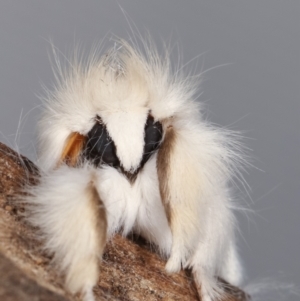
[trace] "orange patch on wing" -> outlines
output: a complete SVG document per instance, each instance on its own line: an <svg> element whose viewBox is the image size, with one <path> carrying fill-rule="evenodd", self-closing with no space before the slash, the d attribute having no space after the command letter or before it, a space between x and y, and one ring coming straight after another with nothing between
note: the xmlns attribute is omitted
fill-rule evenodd
<svg viewBox="0 0 300 301"><path fill-rule="evenodd" d="M69 135L62 153L60 163L64 162L68 165L73 167L77 165L79 158L79 156L84 146L86 141L86 137L76 132L74 132Z"/></svg>

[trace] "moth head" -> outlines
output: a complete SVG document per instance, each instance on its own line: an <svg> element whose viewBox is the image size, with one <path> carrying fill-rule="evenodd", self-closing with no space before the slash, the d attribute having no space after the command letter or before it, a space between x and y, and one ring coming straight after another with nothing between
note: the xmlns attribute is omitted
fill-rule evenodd
<svg viewBox="0 0 300 301"><path fill-rule="evenodd" d="M114 167L128 174L137 174L147 161L158 149L164 136L165 121L173 117L187 119L196 111L193 106L186 106L185 103L190 100L192 94L186 83L186 78L182 79L178 74L172 79L168 57L160 58L153 46L145 51L146 55L121 40L119 48L114 47L98 60L94 57L85 63L72 65L69 72L62 71L56 77L59 81L55 90L49 92L44 112L39 125L39 159L40 167L46 169L53 169L63 163L75 166L85 161L89 161L97 167L107 165Z"/></svg>
<svg viewBox="0 0 300 301"><path fill-rule="evenodd" d="M158 148L163 136L162 124L151 114L149 99L151 94L145 72L138 62L134 65L128 56L114 57L105 56L98 69L94 65L83 80L84 86L79 82L74 88L79 90L75 97L81 94L82 100L73 101L73 107L67 110L74 110L74 114L68 114L69 126L72 125L71 132L67 138L63 148L60 163L64 162L73 166L88 161L97 167L106 166L114 167L130 177L137 174L151 156ZM75 112L74 105L79 107Z"/></svg>
<svg viewBox="0 0 300 301"><path fill-rule="evenodd" d="M62 156L60 161L72 166L78 165L87 160L97 167L106 166L110 166L116 168L130 178L133 178L149 159L158 149L161 143L163 135L162 125L159 121L155 121L151 114L146 114L146 120L144 114L125 114L126 118L123 116L127 122L121 123L124 126L120 126L122 114L115 114L110 121L106 125L103 121L100 116L96 116L94 125L91 129L85 136L78 133L71 133L66 142Z"/></svg>

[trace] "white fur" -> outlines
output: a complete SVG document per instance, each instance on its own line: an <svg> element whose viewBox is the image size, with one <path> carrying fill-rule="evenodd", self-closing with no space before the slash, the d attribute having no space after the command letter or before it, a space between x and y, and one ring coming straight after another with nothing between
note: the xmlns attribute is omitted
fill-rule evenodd
<svg viewBox="0 0 300 301"><path fill-rule="evenodd" d="M133 230L158 246L161 253L169 258L166 266L167 272L176 272L183 267L192 267L203 301L214 301L223 293L215 278L219 276L236 285L241 284L242 272L236 251L234 229L235 220L232 211L229 181L240 160L240 156L234 150L235 143L227 132L218 129L202 118L199 105L193 98L196 92L194 80L178 72L172 72L168 58L161 59L153 47L146 48L145 56L125 42L120 42L121 51L113 50L99 60L92 58L86 66L74 65L69 73L60 72L57 89L49 94L39 126L39 164L46 173L33 192L32 222L40 227L46 241L46 247L55 254L55 258L71 283L70 288L75 291L80 289L88 291L97 281L97 259L98 246L92 242L97 230L90 220L93 215L88 205L85 189L91 179L92 170L95 177L95 185L106 210L109 236L122 229L124 235ZM172 211L172 225L168 224L160 193L156 165L157 158L154 154L131 184L123 174L108 165L95 170L87 167L71 168L63 166L56 169L66 140L70 133L78 132L85 136L93 126L97 115L101 117L115 143L118 156L126 172L136 170L142 157L144 128L147 116L150 111L156 120L164 122L164 130L171 125L176 133L176 143L169 159L171 171L169 180L170 196L169 204Z"/></svg>
<svg viewBox="0 0 300 301"><path fill-rule="evenodd" d="M147 118L148 109L144 107L140 108L135 108L130 111L126 109L120 112L101 112L101 116L113 141L115 142L118 156L122 163L125 170L133 172L137 169L141 160L143 153L144 130L144 126ZM120 130L120 126L125 124L127 125Z"/></svg>
<svg viewBox="0 0 300 301"><path fill-rule="evenodd" d="M96 213L90 203L90 192L87 190L93 178L94 173L91 168L76 169L63 166L58 169L48 173L42 176L40 184L36 187L31 189L29 198L31 215L29 218L32 224L39 227L45 241L45 249L54 254L54 261L57 265L59 269L65 273L66 281L66 285L71 292L75 293L81 291L91 297L91 291L98 279L99 274L98 267L98 262L103 249L99 243L99 237L102 229L96 229ZM85 300L94 300L88 296Z"/></svg>
<svg viewBox="0 0 300 301"><path fill-rule="evenodd" d="M169 255L171 250L172 238L171 233L160 197L159 193L157 176L156 171L156 156L154 155L148 162L134 183L130 184L126 177L118 172L117 170L111 167L105 167L97 170L98 189L105 206L108 220L108 235L111 236L122 227L123 235L127 235L133 229L138 233L142 234L145 238L159 246L160 250L163 255Z"/></svg>

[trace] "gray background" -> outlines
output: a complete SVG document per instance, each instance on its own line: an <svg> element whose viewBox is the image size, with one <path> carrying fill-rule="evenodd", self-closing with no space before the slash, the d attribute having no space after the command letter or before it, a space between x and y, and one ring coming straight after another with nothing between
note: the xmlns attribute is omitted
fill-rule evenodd
<svg viewBox="0 0 300 301"><path fill-rule="evenodd" d="M143 35L147 29L155 41L167 40L179 45L185 63L202 53L196 68L198 72L223 64L231 64L206 72L203 87L203 93L198 99L206 103L210 119L217 124L241 131L249 138L245 140L256 168L249 169L245 177L251 188L250 197L243 191L241 205L252 208L255 213L239 214L241 231L240 246L249 281L270 276L281 281L300 284L300 218L300 159L299 155L300 71L300 2L287 0L215 1L202 0L194 1L118 1ZM49 38L63 52L67 53L79 41L88 49L93 43L101 41L106 34L112 33L128 39L129 25L117 1L34 1L24 0L16 1L0 0L0 121L1 141L19 148L22 153L35 158L34 135L39 108L35 108L40 102L37 96L42 94L41 82L49 87L54 82L48 55L50 49ZM21 126L17 132L21 111L23 116ZM300 300L296 297L283 298L281 300ZM188 68L195 68L196 60Z"/></svg>

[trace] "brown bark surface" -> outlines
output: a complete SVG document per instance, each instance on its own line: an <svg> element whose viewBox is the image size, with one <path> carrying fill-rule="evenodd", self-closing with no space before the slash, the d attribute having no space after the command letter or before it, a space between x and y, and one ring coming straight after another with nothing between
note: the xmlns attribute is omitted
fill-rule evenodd
<svg viewBox="0 0 300 301"><path fill-rule="evenodd" d="M20 202L23 186L29 184L34 185L38 180L38 169L31 161L15 152L6 146L0 143L0 301L54 301L81 300L79 295L74 296L65 291L63 276L58 274L51 262L51 257L43 252L42 245L37 238L37 230L29 226L24 220L24 214L26 214L26 207ZM168 275L164 270L165 261L148 245L140 239L130 240L117 235L107 244L102 262L100 264L101 276L95 290L96 300L125 301L140 301L144 300L151 301L161 300L200 301L195 288L192 277L188 271L182 271L177 274ZM246 301L248 297L238 288L228 285L226 295L222 301Z"/></svg>

